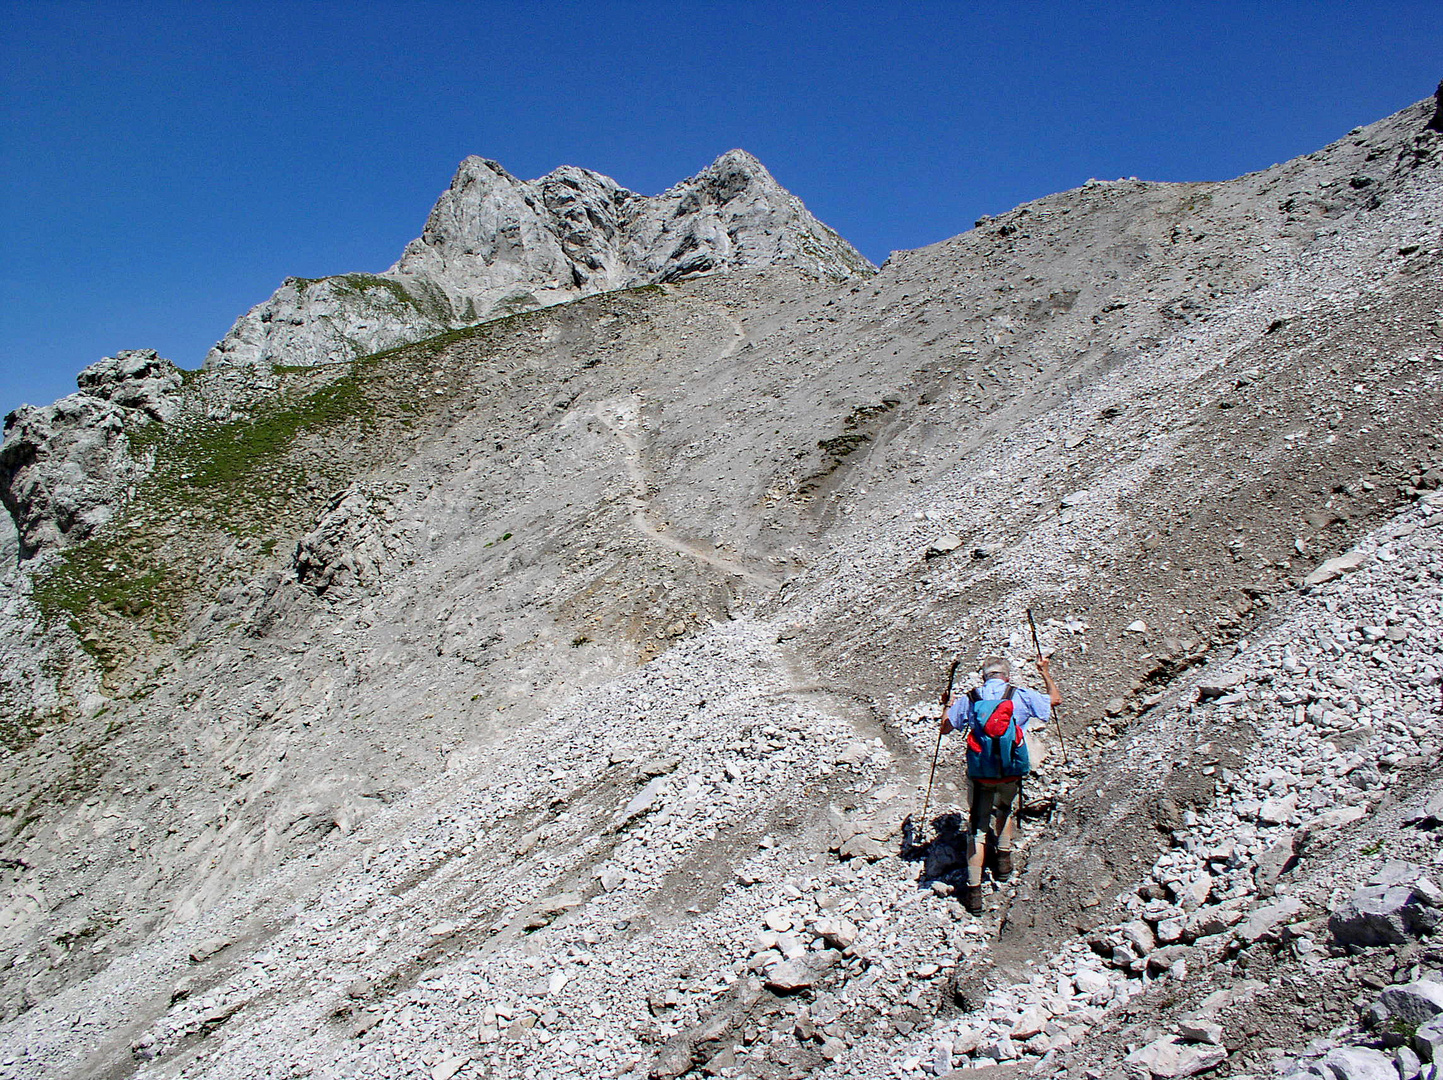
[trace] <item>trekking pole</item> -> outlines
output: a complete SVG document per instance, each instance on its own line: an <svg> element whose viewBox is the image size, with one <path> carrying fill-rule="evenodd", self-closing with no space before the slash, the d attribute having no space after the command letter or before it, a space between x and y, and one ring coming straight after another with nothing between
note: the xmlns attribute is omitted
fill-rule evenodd
<svg viewBox="0 0 1443 1080"><path fill-rule="evenodd" d="M1058 712L1058 706L1052 705L1053 714L1057 721L1057 728L1060 746L1064 756L1064 765L1068 764L1068 755L1063 730ZM1036 626L1031 609L1027 608L1026 613L1038 658L1042 659L1042 654Z"/></svg>
<svg viewBox="0 0 1443 1080"><path fill-rule="evenodd" d="M948 706L943 706L943 716L939 719L937 736L931 766L928 785L922 811L920 815L924 830L926 828L926 813L928 808L939 755L942 736L941 720L945 719ZM955 675L960 663L960 655L950 666L946 696L950 699L955 680Z"/></svg>

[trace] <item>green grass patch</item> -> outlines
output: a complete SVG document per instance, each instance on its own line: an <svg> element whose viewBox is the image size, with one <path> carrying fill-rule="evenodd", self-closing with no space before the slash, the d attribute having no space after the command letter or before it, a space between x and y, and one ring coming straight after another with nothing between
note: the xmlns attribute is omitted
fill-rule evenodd
<svg viewBox="0 0 1443 1080"><path fill-rule="evenodd" d="M166 637L180 613L188 583L204 578L204 567L189 564L185 543L170 553L160 549L160 533L182 513L189 514L179 529L183 534L213 526L238 537L263 536L277 525L277 506L289 504L306 484L306 472L285 460L298 437L305 432L369 423L376 409L363 390L361 369L354 365L326 386L259 412L250 419L225 422L203 421L182 425L151 424L131 434L133 449L138 439L156 454L155 466L127 510L128 524L114 523L85 541L66 549L53 566L35 578L33 596L47 622L67 621L88 653L104 666L112 667L114 658L105 640L104 623L113 618L141 619L155 636ZM262 555L273 554L278 540L269 536L259 545Z"/></svg>
<svg viewBox="0 0 1443 1080"><path fill-rule="evenodd" d="M93 538L67 549L53 567L34 578L32 597L48 622L64 619L84 650L106 671L116 666L117 654L98 631L104 616L148 620L156 637L168 637L170 608L179 598L174 579L148 557L148 552Z"/></svg>
<svg viewBox="0 0 1443 1080"><path fill-rule="evenodd" d="M285 452L302 431L352 421L365 421L375 410L361 388L358 370L354 365L344 376L300 399L294 405L265 410L251 419L198 425L162 449L153 482L182 499L196 501L217 488L236 488L252 477L258 467L272 462Z"/></svg>
<svg viewBox="0 0 1443 1080"><path fill-rule="evenodd" d="M218 587L214 564L217 532L239 538L251 564L274 555L280 544L311 524L325 499L347 487L361 471L400 449L402 434L417 427L417 414L441 406L429 390L433 360L456 344L475 341L482 351L456 359L472 365L484 363L489 348L505 349L513 332L555 317L554 308L538 308L463 327L343 363L272 367L282 383L274 398L245 419L222 421L198 418L145 425L128 432L133 453L154 453L154 468L114 519L86 541L72 546L34 579L33 597L49 624L68 624L89 654L109 669L134 645L136 629L166 641L175 635L189 594ZM349 274L348 288L405 288L388 279ZM659 285L619 291L649 297L665 293ZM228 577L245 572L244 560L225 569ZM301 289L324 279L291 279ZM490 542L496 546L513 538L507 532ZM189 373L188 384L206 373Z"/></svg>

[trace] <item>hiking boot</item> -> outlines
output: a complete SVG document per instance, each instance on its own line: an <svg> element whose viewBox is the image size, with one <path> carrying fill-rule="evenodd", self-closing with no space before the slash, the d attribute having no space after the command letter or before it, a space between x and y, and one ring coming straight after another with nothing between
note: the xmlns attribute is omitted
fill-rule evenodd
<svg viewBox="0 0 1443 1080"><path fill-rule="evenodd" d="M1000 882L1005 882L1011 877L1013 870L1012 855L1010 851L997 851L996 856L996 865L994 875L995 879Z"/></svg>
<svg viewBox="0 0 1443 1080"><path fill-rule="evenodd" d="M964 887L963 900L964 905L968 911L974 914L980 914L983 909L982 885L968 885Z"/></svg>

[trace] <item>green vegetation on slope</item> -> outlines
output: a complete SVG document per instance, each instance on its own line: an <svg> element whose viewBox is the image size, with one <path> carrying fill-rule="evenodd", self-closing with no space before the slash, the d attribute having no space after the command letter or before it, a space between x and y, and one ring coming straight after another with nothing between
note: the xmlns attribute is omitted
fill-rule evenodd
<svg viewBox="0 0 1443 1080"><path fill-rule="evenodd" d="M489 350L505 348L512 335L558 315L560 308L541 308L454 330L342 364L272 367L281 384L273 399L246 418L222 421L196 416L167 425L153 423L129 432L133 453L155 453L153 469L114 519L88 540L66 549L53 566L35 578L34 596L48 622L69 624L90 654L109 669L123 659L117 640L132 638L137 627L162 640L176 636L187 598L214 589L292 545L297 534L312 526L325 503L364 470L399 453L414 427L417 412L449 405L470 381L463 377L436 380L433 370L439 356L458 343L472 341ZM663 295L658 286L623 291L640 298ZM203 391L204 372L186 386ZM229 548L228 563L217 557Z"/></svg>

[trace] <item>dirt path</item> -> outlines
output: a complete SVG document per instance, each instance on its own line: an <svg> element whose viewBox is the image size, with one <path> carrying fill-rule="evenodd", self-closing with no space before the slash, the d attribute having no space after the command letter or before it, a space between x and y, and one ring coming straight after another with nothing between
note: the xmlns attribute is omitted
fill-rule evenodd
<svg viewBox="0 0 1443 1080"><path fill-rule="evenodd" d="M645 443L642 427L643 398L635 394L625 399L614 399L597 405L594 412L597 419L616 436L623 449L623 461L631 490L627 498L634 527L643 536L660 546L712 567L729 577L739 578L769 591L780 588L781 578L748 567L739 562L713 553L703 545L674 536L652 522L649 504L650 485L643 462ZM740 322L728 312L708 304L709 311L719 315L731 325L735 336L712 357L713 364L736 354L747 336Z"/></svg>
<svg viewBox="0 0 1443 1080"><path fill-rule="evenodd" d="M710 566L728 576L739 578L770 591L779 587L782 580L771 575L751 569L738 562L710 552L702 545L674 536L652 522L649 507L649 484L642 461L644 438L641 432L641 398L636 395L619 401L615 399L599 404L594 412L597 418L622 444L624 465L631 488L627 498L633 524L638 532L656 544Z"/></svg>

